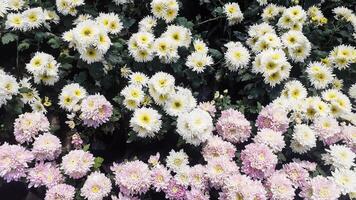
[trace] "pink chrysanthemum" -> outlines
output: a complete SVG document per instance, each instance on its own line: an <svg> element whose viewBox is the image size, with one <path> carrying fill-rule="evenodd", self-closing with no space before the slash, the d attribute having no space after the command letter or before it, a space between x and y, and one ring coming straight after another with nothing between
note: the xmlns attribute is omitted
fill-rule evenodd
<svg viewBox="0 0 356 200"><path fill-rule="evenodd" d="M187 190L184 186L180 185L173 179L172 178L169 182L168 186L164 191L166 198L172 200L182 200L186 199L186 194Z"/></svg>
<svg viewBox="0 0 356 200"><path fill-rule="evenodd" d="M32 151L35 156L36 160L47 160L51 161L55 159L60 155L62 146L60 140L55 136L49 133L44 133L44 134L37 137L34 142L33 145Z"/></svg>
<svg viewBox="0 0 356 200"><path fill-rule="evenodd" d="M90 169L94 164L94 158L92 154L88 152L81 150L71 150L67 155L63 156L61 165L61 169L63 169L64 173L70 177L74 179L78 179L81 178L87 174L90 170Z"/></svg>
<svg viewBox="0 0 356 200"><path fill-rule="evenodd" d="M121 193L119 193L118 196L114 196L114 195L111 196L111 200L139 200L139 198L137 197L128 196Z"/></svg>
<svg viewBox="0 0 356 200"><path fill-rule="evenodd" d="M213 158L223 156L229 158L231 161L235 156L236 148L229 142L223 140L219 137L217 136L213 136L207 140L207 142L203 148L202 151L203 156L206 161Z"/></svg>
<svg viewBox="0 0 356 200"><path fill-rule="evenodd" d="M112 186L110 179L105 176L105 174L98 172L92 172L87 178L83 186L80 191L82 196L89 200L101 200L105 197L111 192Z"/></svg>
<svg viewBox="0 0 356 200"><path fill-rule="evenodd" d="M347 126L343 126L341 135L343 140L349 148L351 148L354 153L356 153L356 126L352 126L351 125Z"/></svg>
<svg viewBox="0 0 356 200"><path fill-rule="evenodd" d="M47 118L44 114L38 112L35 112L31 113L26 113L19 115L19 117L15 120L14 127L14 133L16 141L22 144L26 142L32 142L34 137L41 133L48 132L50 124Z"/></svg>
<svg viewBox="0 0 356 200"><path fill-rule="evenodd" d="M282 132L275 131L271 129L265 128L267 129L261 129L253 139L253 140L255 143L264 144L272 149L273 152L279 152L286 146Z"/></svg>
<svg viewBox="0 0 356 200"><path fill-rule="evenodd" d="M229 110L222 111L221 116L218 120L216 124L216 128L219 135L224 139L230 142L235 143L243 142L247 140L250 136L251 134L251 127L250 123L241 112L231 109L227 109Z"/></svg>
<svg viewBox="0 0 356 200"><path fill-rule="evenodd" d="M48 162L49 163L44 163L42 162L37 164L34 168L29 169L27 177L27 179L29 182L28 187L34 187L36 188L41 186L45 186L48 188L50 188L58 184L63 183L64 179L63 175L61 173L60 169L52 163Z"/></svg>
<svg viewBox="0 0 356 200"><path fill-rule="evenodd" d="M195 189L191 189L191 190L186 192L186 199L191 200L209 200L209 195L207 193L200 191L202 190Z"/></svg>
<svg viewBox="0 0 356 200"><path fill-rule="evenodd" d="M330 179L325 177L319 176L317 176L310 180L305 186L301 188L302 190L299 194L301 197L307 200L334 200L338 199L341 193L341 192L337 185Z"/></svg>
<svg viewBox="0 0 356 200"><path fill-rule="evenodd" d="M215 104L212 102L201 102L200 104L199 102L198 108L200 108L200 109L205 111L209 113L211 117L215 117L216 109Z"/></svg>
<svg viewBox="0 0 356 200"><path fill-rule="evenodd" d="M75 195L75 189L73 186L65 184L58 184L48 189L46 193L45 200L73 200Z"/></svg>
<svg viewBox="0 0 356 200"><path fill-rule="evenodd" d="M301 187L305 185L308 182L309 178L309 173L307 169L302 164L295 162L291 162L293 163L284 164L282 170L293 183L296 187Z"/></svg>
<svg viewBox="0 0 356 200"><path fill-rule="evenodd" d="M206 167L207 168L206 170L207 176L212 186L218 189L222 187L224 183L225 178L226 179L233 174L238 173L239 173L239 169L235 162L231 161L227 158L223 157L218 157L208 161L208 163Z"/></svg>
<svg viewBox="0 0 356 200"><path fill-rule="evenodd" d="M152 184L154 189L158 192L163 190L166 189L169 183L169 181L172 177L169 170L164 166L160 164L157 165L151 169Z"/></svg>
<svg viewBox="0 0 356 200"><path fill-rule="evenodd" d="M272 176L268 178L266 185L270 193L270 199L273 200L293 200L295 195L295 189L291 180L287 178L286 174L279 172L275 172Z"/></svg>
<svg viewBox="0 0 356 200"><path fill-rule="evenodd" d="M114 164L111 168L115 176L115 180L116 184L120 187L120 190L123 194L132 196L142 194L146 192L147 192L151 185L151 174L147 164L141 161L134 161L125 163L119 165L115 163Z"/></svg>
<svg viewBox="0 0 356 200"><path fill-rule="evenodd" d="M324 144L330 145L336 142L340 139L340 133L341 129L339 125L337 120L335 118L328 116L322 116L315 119L312 127L319 139L324 142Z"/></svg>
<svg viewBox="0 0 356 200"><path fill-rule="evenodd" d="M284 133L287 131L289 124L289 119L287 115L288 113L283 109L279 107L272 104L270 104L263 108L260 112L257 118L256 125L259 129L267 128Z"/></svg>
<svg viewBox="0 0 356 200"><path fill-rule="evenodd" d="M263 144L252 143L247 145L246 144L245 148L241 153L242 167L242 171L253 178L256 178L261 179L269 176L274 172L275 168L276 165L278 161L277 156L273 154L272 150L265 145Z"/></svg>
<svg viewBox="0 0 356 200"><path fill-rule="evenodd" d="M4 144L0 146L0 176L6 180L8 182L13 181L17 181L21 178L26 176L26 172L28 165L28 163L32 161L34 158L33 154L29 151L28 151L23 147L19 145L9 145L8 143L4 143Z"/></svg>
<svg viewBox="0 0 356 200"><path fill-rule="evenodd" d="M249 177L245 175L238 174L234 174L226 179L224 187L223 186L222 191L220 194L219 200L243 199L254 199L263 200L267 199L267 193L261 182L256 180L253 180Z"/></svg>
<svg viewBox="0 0 356 200"><path fill-rule="evenodd" d="M91 95L85 98L82 103L81 106L81 115L80 115L85 126L96 128L108 121L111 116L113 112L113 107L107 99L102 95L97 94L95 95Z"/></svg>
<svg viewBox="0 0 356 200"><path fill-rule="evenodd" d="M189 179L190 187L193 188L203 191L204 191L207 189L208 185L208 179L206 173L206 167L198 164L190 168L189 177Z"/></svg>

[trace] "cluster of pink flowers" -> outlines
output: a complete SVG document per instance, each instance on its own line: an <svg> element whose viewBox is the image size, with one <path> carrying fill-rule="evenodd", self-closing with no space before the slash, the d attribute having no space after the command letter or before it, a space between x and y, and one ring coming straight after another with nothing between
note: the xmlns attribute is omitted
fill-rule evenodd
<svg viewBox="0 0 356 200"><path fill-rule="evenodd" d="M219 137L218 136L214 136L210 138L209 138L206 143L202 150L202 153L205 160L207 161L214 158L218 157L223 156L227 157L232 160L235 156L236 150L235 146L229 142L223 140Z"/></svg>
<svg viewBox="0 0 356 200"><path fill-rule="evenodd" d="M34 137L41 133L48 132L49 130L50 124L47 118L44 114L38 112L34 112L32 113L27 113L21 114L16 120L15 118L14 129L14 133L16 141L22 144L26 142L32 142Z"/></svg>
<svg viewBox="0 0 356 200"><path fill-rule="evenodd" d="M241 153L242 167L242 171L251 177L254 178L262 179L267 177L271 175L275 170L276 165L278 161L277 156L273 154L272 150L265 145L256 143L252 143L247 145L246 145L244 150Z"/></svg>
<svg viewBox="0 0 356 200"><path fill-rule="evenodd" d="M250 123L241 112L238 111L233 109L227 109L229 110L222 111L221 116L218 120L216 124L216 129L219 135L224 139L234 144L246 141L250 136L251 134L251 127Z"/></svg>
<svg viewBox="0 0 356 200"><path fill-rule="evenodd" d="M289 126L289 119L287 115L287 111L275 105L271 104L264 107L259 114L256 121L256 126L260 129L267 128L284 133L286 132Z"/></svg>
<svg viewBox="0 0 356 200"><path fill-rule="evenodd" d="M13 181L17 181L21 178L26 176L28 165L34 158L33 154L20 145L9 145L8 143L4 143L4 144L0 146L0 176L6 180L8 182Z"/></svg>
<svg viewBox="0 0 356 200"><path fill-rule="evenodd" d="M96 128L108 121L111 116L113 112L113 107L107 99L102 95L97 94L95 95L91 95L87 97L82 101L81 108L81 114L80 116L83 121L83 124L89 127L90 127Z"/></svg>

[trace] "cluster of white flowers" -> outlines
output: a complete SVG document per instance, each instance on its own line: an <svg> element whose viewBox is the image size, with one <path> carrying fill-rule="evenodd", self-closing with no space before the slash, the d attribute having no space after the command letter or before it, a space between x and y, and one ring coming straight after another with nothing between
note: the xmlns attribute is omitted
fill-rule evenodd
<svg viewBox="0 0 356 200"><path fill-rule="evenodd" d="M281 28L291 30L297 30L301 31L303 27L303 25L306 21L307 17L307 13L306 12L301 6L297 5L297 6L290 7L285 9L284 10L281 17L279 19L277 25Z"/></svg>
<svg viewBox="0 0 356 200"><path fill-rule="evenodd" d="M16 78L11 75L6 74L3 70L0 69L0 108L3 104L4 106L7 102L7 101L11 100L14 95L18 94L19 90L19 85L16 80Z"/></svg>
<svg viewBox="0 0 356 200"><path fill-rule="evenodd" d="M294 61L298 62L302 62L310 55L311 49L311 44L307 38L305 37L301 31L297 31L291 30L282 35L281 38L283 44L286 48L287 52L287 55Z"/></svg>
<svg viewBox="0 0 356 200"><path fill-rule="evenodd" d="M283 50L280 49L276 50L271 49L263 51L256 56L254 61L252 70L256 73L260 73L264 76L264 81L273 87L289 77L290 71L292 67L288 61L285 54Z"/></svg>
<svg viewBox="0 0 356 200"><path fill-rule="evenodd" d="M227 17L229 24L230 25L234 25L240 23L244 18L238 3L228 3L224 5L224 12Z"/></svg>
<svg viewBox="0 0 356 200"><path fill-rule="evenodd" d="M187 66L198 73L204 72L203 71L207 68L205 67L209 66L213 64L213 60L212 58L208 53L209 50L207 46L203 41L199 40L196 40L193 42L194 50L187 58L186 65Z"/></svg>
<svg viewBox="0 0 356 200"><path fill-rule="evenodd" d="M153 0L151 3L151 10L155 17L163 19L168 23L173 21L177 16L178 15L179 7L178 2L175 0Z"/></svg>
<svg viewBox="0 0 356 200"><path fill-rule="evenodd" d="M83 5L84 5L84 0L56 0L56 5L58 12L64 15L69 15L67 14L74 16L77 14L77 7Z"/></svg>
<svg viewBox="0 0 356 200"><path fill-rule="evenodd" d="M348 45L341 45L334 47L334 48L330 53L328 59L330 60L331 64L333 64L336 69L343 70L349 68L351 64L356 63L356 48L352 46Z"/></svg>
<svg viewBox="0 0 356 200"><path fill-rule="evenodd" d="M83 99L87 96L87 91L77 83L71 83L73 84L69 84L63 87L61 92L58 98L59 98L59 102L57 103L61 106L60 107L70 112L74 111L75 112L79 110L81 101Z"/></svg>
<svg viewBox="0 0 356 200"><path fill-rule="evenodd" d="M249 39L248 37L247 43L252 50L256 53L269 49L277 49L282 47L282 44L280 39L277 35L273 27L264 21L263 23L250 26L249 30L248 31Z"/></svg>
<svg viewBox="0 0 356 200"><path fill-rule="evenodd" d="M48 23L50 22L57 23L59 22L59 17L54 11L46 10L45 10L40 7L35 7L37 8L30 8L20 13L9 13L6 20L5 25L7 29L24 31L28 31L45 26L49 27Z"/></svg>
<svg viewBox="0 0 356 200"><path fill-rule="evenodd" d="M131 56L135 59L136 62L145 62L152 61L156 55L162 63L170 63L174 62L179 58L178 51L178 47L189 47L191 40L191 34L190 30L184 27L180 26L172 25L168 26L166 31L158 38L156 39L154 35L151 33L150 28L154 27L155 21L151 18L147 18L140 26L141 31L132 35L128 42L129 51Z"/></svg>
<svg viewBox="0 0 356 200"><path fill-rule="evenodd" d="M237 71L240 69L247 67L250 61L250 54L247 48L243 46L240 42L230 42L224 45L227 47L227 50L225 54L225 58L226 66L229 70L233 71Z"/></svg>
<svg viewBox="0 0 356 200"><path fill-rule="evenodd" d="M87 62L89 64L96 62L102 61L106 53L109 49L112 43L109 34L117 34L121 31L123 27L122 23L117 14L111 13L100 13L98 17L94 20L90 19L85 19L85 16L83 21L79 21L76 27L64 33L63 36L64 41L69 42L69 46L77 49L80 54L80 58Z"/></svg>
<svg viewBox="0 0 356 200"><path fill-rule="evenodd" d="M60 65L55 59L52 55L46 53L40 52L36 52L34 56L26 66L27 71L33 75L34 81L37 84L42 82L46 85L54 85L58 80L59 79L58 72Z"/></svg>

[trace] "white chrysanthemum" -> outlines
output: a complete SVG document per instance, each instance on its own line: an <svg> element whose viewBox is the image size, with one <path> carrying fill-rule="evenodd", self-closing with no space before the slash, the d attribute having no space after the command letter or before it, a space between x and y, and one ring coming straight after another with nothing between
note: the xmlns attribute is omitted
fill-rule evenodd
<svg viewBox="0 0 356 200"><path fill-rule="evenodd" d="M306 70L309 79L312 85L317 89L323 89L325 88L332 82L333 78L334 74L333 76L331 69L319 62L313 62L309 64Z"/></svg>
<svg viewBox="0 0 356 200"><path fill-rule="evenodd" d="M188 113L184 113L179 115L177 121L177 131L179 135L181 135L186 142L194 145L197 146L202 143L206 141L208 138L212 136L213 126L213 124L211 116L207 112L200 109L194 109L194 110Z"/></svg>
<svg viewBox="0 0 356 200"><path fill-rule="evenodd" d="M288 62L284 52L280 49L276 50L269 49L269 50L264 51L259 54L255 57L255 61L253 63L253 69L252 67L253 72L262 74L264 78L264 81L269 84L273 87L277 84L289 77L290 71L292 67L289 62Z"/></svg>
<svg viewBox="0 0 356 200"><path fill-rule="evenodd" d="M206 42L205 44L202 40L198 39L196 40L194 40L193 45L195 52L202 53L203 53L207 54L209 49L206 44Z"/></svg>
<svg viewBox="0 0 356 200"><path fill-rule="evenodd" d="M154 27L157 25L157 19L155 17L149 16L147 16L143 18L139 23L139 32L152 32Z"/></svg>
<svg viewBox="0 0 356 200"><path fill-rule="evenodd" d="M175 0L153 0L150 5L151 5L151 10L155 17L163 19L168 23L173 21L177 16L178 15L179 7L178 2Z"/></svg>
<svg viewBox="0 0 356 200"><path fill-rule="evenodd" d="M356 174L355 170L341 169L336 169L332 174L334 182L337 184L341 192L345 195L352 192L356 192Z"/></svg>
<svg viewBox="0 0 356 200"><path fill-rule="evenodd" d="M281 12L282 12L283 7L280 7L276 5L271 3L272 4L268 4L264 9L261 15L261 16L263 20L263 21L267 22L273 19Z"/></svg>
<svg viewBox="0 0 356 200"><path fill-rule="evenodd" d="M24 7L25 3L25 1L23 0L8 0L8 5L10 10L16 11L20 10Z"/></svg>
<svg viewBox="0 0 356 200"><path fill-rule="evenodd" d="M23 14L17 13L9 13L7 16L7 21L6 19L5 25L7 29L18 30L22 30L24 27L24 19L22 15Z"/></svg>
<svg viewBox="0 0 356 200"><path fill-rule="evenodd" d="M173 150L171 150L166 158L166 165L167 167L175 172L181 171L179 170L183 168L187 166L188 166L189 162L188 159L188 155L182 150L181 150L177 152Z"/></svg>
<svg viewBox="0 0 356 200"><path fill-rule="evenodd" d="M229 23L229 25L232 25L240 23L244 18L238 3L228 3L224 5L224 12L228 19Z"/></svg>
<svg viewBox="0 0 356 200"><path fill-rule="evenodd" d="M59 71L60 64L56 61L52 55L41 52L37 52L34 57L30 60L30 63L26 64L26 67L27 71L31 73L34 77L34 79L35 83L39 83L42 82L46 85L52 85L59 80L58 69Z"/></svg>
<svg viewBox="0 0 356 200"><path fill-rule="evenodd" d="M89 64L96 62L98 62L102 60L104 56L102 52L98 49L93 47L88 47L84 49L79 49L80 57L81 59L85 61Z"/></svg>
<svg viewBox="0 0 356 200"><path fill-rule="evenodd" d="M182 47L182 46L188 48L191 42L191 34L190 30L182 26L181 26L172 25L168 26L166 31L162 34L162 37L165 37L170 38L173 43L177 46Z"/></svg>
<svg viewBox="0 0 356 200"><path fill-rule="evenodd" d="M73 16L75 16L77 13L77 7L84 4L84 0L56 0L56 5L58 12L59 12L64 15L68 15L69 14Z"/></svg>
<svg viewBox="0 0 356 200"><path fill-rule="evenodd" d="M158 133L161 128L162 121L161 120L161 115L155 110L151 108L138 108L140 109L136 109L130 121L130 127L132 127L135 132L137 132L138 136L143 138L148 137L154 137L155 133Z"/></svg>
<svg viewBox="0 0 356 200"><path fill-rule="evenodd" d="M24 21L24 29L26 30L30 30L35 28L39 28L45 21L45 16L43 11L42 8L38 7L36 8L31 8L27 10L25 10L22 14Z"/></svg>
<svg viewBox="0 0 356 200"><path fill-rule="evenodd" d="M47 21L49 21L55 24L58 24L60 19L58 15L55 11L49 10L44 9L44 14L46 22Z"/></svg>
<svg viewBox="0 0 356 200"><path fill-rule="evenodd" d="M12 96L18 94L19 90L19 85L16 80L16 78L10 75L8 75L0 69L0 107L5 104L6 104L7 101L12 99Z"/></svg>
<svg viewBox="0 0 356 200"><path fill-rule="evenodd" d="M290 7L284 10L284 11L281 17L278 21L277 25L282 28L284 29L301 30L302 26L306 20L307 18L307 13L306 13L301 6L297 5L297 6Z"/></svg>
<svg viewBox="0 0 356 200"><path fill-rule="evenodd" d="M327 149L327 154L323 154L322 157L326 164L334 166L335 168L342 169L349 169L353 166L355 166L354 160L355 160L356 155L349 147L342 145L333 145L329 147L331 149Z"/></svg>
<svg viewBox="0 0 356 200"><path fill-rule="evenodd" d="M228 48L226 54L225 52L225 57L226 65L230 71L236 71L240 69L240 68L244 68L249 64L250 58L250 54L247 48L246 48L239 42L230 42L224 45Z"/></svg>
<svg viewBox="0 0 356 200"><path fill-rule="evenodd" d="M307 91L303 84L300 81L296 80L292 80L294 81L290 81L285 84L284 88L281 93L283 97L287 98L290 100L294 101L303 99L307 97Z"/></svg>
<svg viewBox="0 0 356 200"><path fill-rule="evenodd" d="M355 63L356 59L356 51L355 47L347 45L341 45L334 47L334 48L330 53L329 57L331 62L332 62L337 69L341 70L349 68L350 64Z"/></svg>
<svg viewBox="0 0 356 200"><path fill-rule="evenodd" d="M204 53L194 52L192 54L187 57L186 66L187 66L194 71L195 71L198 73L200 73L204 71L206 67L211 65L213 64L213 60L212 57Z"/></svg>
<svg viewBox="0 0 356 200"><path fill-rule="evenodd" d="M316 146L316 136L314 132L308 125L303 124L299 124L294 126L294 130L292 138L292 142L291 146L294 152L301 153L305 153L311 149L312 148Z"/></svg>
<svg viewBox="0 0 356 200"><path fill-rule="evenodd" d="M93 172L93 173L89 175L84 183L84 184L80 191L81 191L81 197L82 195L85 199L92 200L101 200L105 197L108 196L111 191L112 187L112 184L109 178L108 178L103 174L99 172Z"/></svg>
<svg viewBox="0 0 356 200"><path fill-rule="evenodd" d="M63 87L63 88L59 96L59 103L60 107L68 111L77 111L80 107L80 101L87 96L87 91L77 83L72 83L74 84L69 84Z"/></svg>
<svg viewBox="0 0 356 200"><path fill-rule="evenodd" d="M170 96L165 104L164 108L167 113L172 116L178 116L178 115L183 113L188 112L193 109L196 105L196 101L191 92L189 89L182 88L178 88L178 91L171 95Z"/></svg>
<svg viewBox="0 0 356 200"><path fill-rule="evenodd" d="M177 47L173 41L169 38L168 38L163 37L156 39L153 45L153 49L155 53L163 63L170 63L174 62L179 58L178 51L178 45Z"/></svg>
<svg viewBox="0 0 356 200"><path fill-rule="evenodd" d="M153 98L156 103L160 105L163 105L170 95L174 93L175 80L173 76L169 74L163 72L159 72L157 73L151 77L148 83L149 91L149 93Z"/></svg>
<svg viewBox="0 0 356 200"><path fill-rule="evenodd" d="M132 73L129 77L129 82L132 84L144 86L148 85L147 84L149 79L148 78L146 75L140 72L136 72Z"/></svg>
<svg viewBox="0 0 356 200"><path fill-rule="evenodd" d="M125 106L129 109L136 108L140 105L144 98L144 93L142 89L142 86L138 85L132 85L134 84L127 86L122 90L120 94L125 98L124 102ZM136 106L133 106L134 105Z"/></svg>
<svg viewBox="0 0 356 200"><path fill-rule="evenodd" d="M118 34L123 28L123 24L119 18L119 17L117 14L113 13L100 13L98 17L97 16L96 21L104 27L105 27L106 31L112 34Z"/></svg>
<svg viewBox="0 0 356 200"><path fill-rule="evenodd" d="M1 1L0 2L0 17L4 17L7 13L9 9L8 0L3 0Z"/></svg>
<svg viewBox="0 0 356 200"><path fill-rule="evenodd" d="M348 92L350 97L356 100L356 83L355 83L350 87Z"/></svg>
<svg viewBox="0 0 356 200"><path fill-rule="evenodd" d="M253 140L255 143L264 144L270 148L271 148L273 152L280 152L285 146L284 135L283 137L282 132L278 132L271 129L261 129L257 134L253 139Z"/></svg>
<svg viewBox="0 0 356 200"><path fill-rule="evenodd" d="M131 3L134 1L132 0L112 0L118 5Z"/></svg>

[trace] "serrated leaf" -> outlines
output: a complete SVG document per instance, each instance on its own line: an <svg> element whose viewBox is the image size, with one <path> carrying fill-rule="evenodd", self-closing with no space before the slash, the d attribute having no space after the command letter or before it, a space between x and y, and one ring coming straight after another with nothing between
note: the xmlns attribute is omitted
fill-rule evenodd
<svg viewBox="0 0 356 200"><path fill-rule="evenodd" d="M94 169L97 169L95 170L99 169L104 161L105 160L101 157L96 157L94 160Z"/></svg>
<svg viewBox="0 0 356 200"><path fill-rule="evenodd" d="M2 43L3 45L4 43L4 45L12 42L18 39L18 36L12 33L7 33L3 35L1 39Z"/></svg>

